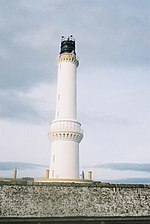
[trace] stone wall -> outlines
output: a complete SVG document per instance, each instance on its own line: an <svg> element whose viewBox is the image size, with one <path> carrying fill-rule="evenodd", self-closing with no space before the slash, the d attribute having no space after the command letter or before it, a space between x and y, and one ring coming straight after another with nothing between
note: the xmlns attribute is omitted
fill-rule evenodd
<svg viewBox="0 0 150 224"><path fill-rule="evenodd" d="M150 216L150 185L126 185L104 184L99 182L89 183L29 183L25 183L5 184L1 184L0 189L0 217L64 217L87 216L93 217L110 216Z"/></svg>

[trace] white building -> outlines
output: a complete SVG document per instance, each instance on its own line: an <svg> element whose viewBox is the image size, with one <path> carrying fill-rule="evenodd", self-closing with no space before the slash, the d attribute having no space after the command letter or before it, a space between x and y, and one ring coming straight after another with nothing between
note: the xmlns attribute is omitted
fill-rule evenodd
<svg viewBox="0 0 150 224"><path fill-rule="evenodd" d="M81 124L77 120L77 68L79 64L78 58L76 57L75 48L75 41L71 34L71 36L66 38L62 36L61 45L61 50L58 59L57 66L58 64L57 85L56 108L55 120L53 120L51 124L49 133L49 137L52 143L51 144L50 172L49 178L53 178L74 179L79 179L79 144L83 137L83 132L81 128Z"/></svg>

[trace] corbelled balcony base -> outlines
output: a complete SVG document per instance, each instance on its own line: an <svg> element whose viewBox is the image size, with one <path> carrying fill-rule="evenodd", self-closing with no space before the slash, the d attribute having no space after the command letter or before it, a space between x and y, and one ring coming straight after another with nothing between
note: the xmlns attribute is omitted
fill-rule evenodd
<svg viewBox="0 0 150 224"><path fill-rule="evenodd" d="M68 120L64 119L66 120L55 120L51 123L50 130L48 135L50 140L53 141L74 141L80 143L83 137L83 130L81 128L81 124L79 122L72 120Z"/></svg>

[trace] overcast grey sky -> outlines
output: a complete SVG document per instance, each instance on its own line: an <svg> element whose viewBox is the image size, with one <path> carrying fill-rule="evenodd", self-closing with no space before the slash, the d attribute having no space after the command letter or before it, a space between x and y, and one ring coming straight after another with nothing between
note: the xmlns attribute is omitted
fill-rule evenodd
<svg viewBox="0 0 150 224"><path fill-rule="evenodd" d="M25 162L48 165L50 158L50 143L47 136L50 121L54 118L57 68L56 61L59 51L61 35L68 35L73 34L76 40L76 52L80 59L80 64L78 70L78 119L82 124L84 131L84 139L80 146L80 161L81 167L94 170L95 178L150 177L150 173L138 170L122 171L117 172L111 167L106 169L98 164L121 163L150 163L150 103L149 99L150 93L149 89L150 63L150 36L148 32L150 24L150 0L41 0L0 0L0 98L1 102L0 119L1 142L0 153L0 162L12 161Z"/></svg>

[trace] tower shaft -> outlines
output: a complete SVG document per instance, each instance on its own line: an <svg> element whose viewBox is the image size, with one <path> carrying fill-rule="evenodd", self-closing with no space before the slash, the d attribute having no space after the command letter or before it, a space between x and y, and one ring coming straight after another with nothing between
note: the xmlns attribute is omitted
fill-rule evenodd
<svg viewBox="0 0 150 224"><path fill-rule="evenodd" d="M71 119L75 120L77 115L77 105L76 100L77 96L76 89L76 70L78 62L75 55L72 53L65 53L61 55L60 55L58 59L58 67L57 86L57 91L56 106L56 110L55 119L65 119L63 118Z"/></svg>
<svg viewBox="0 0 150 224"><path fill-rule="evenodd" d="M53 120L50 127L49 136L50 140L52 141L51 146L50 171L50 177L52 178L79 179L79 144L83 137L83 132L81 128L81 124L77 120L77 96L76 73L78 64L78 60L75 53L75 42L71 36L66 39L64 38L61 43L61 51L59 55L57 64L58 66L57 83L56 106L55 120Z"/></svg>

